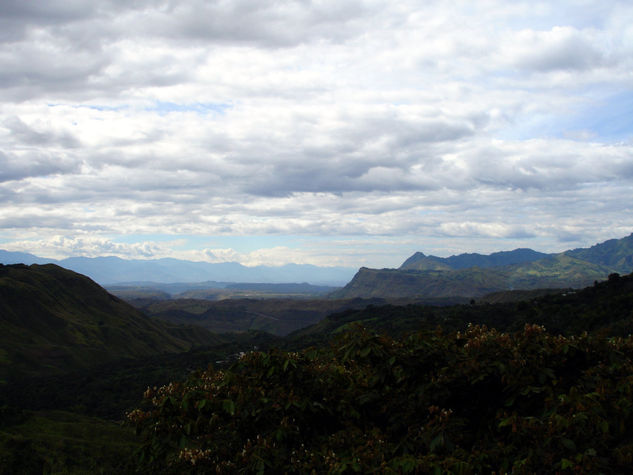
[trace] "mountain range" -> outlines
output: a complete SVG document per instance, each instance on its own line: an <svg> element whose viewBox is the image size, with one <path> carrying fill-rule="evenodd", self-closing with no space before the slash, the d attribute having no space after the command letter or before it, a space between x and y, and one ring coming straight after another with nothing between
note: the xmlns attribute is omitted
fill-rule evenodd
<svg viewBox="0 0 633 475"><path fill-rule="evenodd" d="M252 387L259 402L268 406L278 422L279 399L261 397L259 390L263 380L269 389L272 376L286 395L295 375L308 374L308 379L297 379L296 394L312 384L320 390L324 366L318 348L333 348L341 358L363 361L363 369L383 364L395 371L377 374L375 379L339 371L341 360L332 360L333 378L326 379L335 383L326 396L339 394L336 383L349 388L349 380L361 382L363 391L367 391L366 381L376 382L369 392L356 392L354 398L369 404L366 414L380 414L382 406L390 410L393 399L381 396L382 387L394 387L403 365L416 370L407 374L414 375L431 362L446 361L447 372L457 359L446 358L438 351L467 348L440 331L478 332L469 323L494 328L484 346L473 346L475 355L488 354L492 358L485 366L464 363L463 371L448 381L466 381L463 391L461 385L453 394L467 394L466 401L481 401L480 407L458 405L439 391L438 400L448 408L463 408L463 414L472 414L489 405L490 395L503 394L501 405L492 412L509 411L503 387L480 380L501 369L512 376L515 366L500 364L494 341L504 342L515 337L493 332L516 332L525 345L510 353L522 358L536 350L538 361L543 361L543 346L532 344L546 326L552 335L581 335L587 331L597 344L590 351L571 342L557 360L576 379L576 366L590 356L598 362L596 368L619 367L631 344L625 339L633 331L633 275L619 276L631 267L633 236L531 260L537 253L522 249L488 256L463 255L445 259L417 254L407 265L428 262L445 269L361 269L359 273L373 277L369 288L439 294L487 291L501 287L545 284L567 288L596 275L589 287L581 291L506 291L494 295L494 299L477 298L476 303L460 297L460 305L418 305L377 299L348 301L344 306L332 300L157 301L144 308L145 315L109 293L91 279L53 264L0 265L0 473L132 473L126 463L138 447L132 428L113 422L136 406L147 387L181 387L178 382L202 373L193 369L216 366L225 371L240 355L276 347L261 360L263 370ZM516 389L521 404L525 395L540 395L542 386L538 371L516 373L529 381ZM553 381L551 388L542 391L558 390L565 414L569 413L565 398L574 393L557 376L545 376L544 381ZM260 331L214 334L207 330L234 331L246 321L249 328L276 332L283 339ZM406 391L398 401L410 402L410 394L430 394L431 391L411 391L409 377L400 380ZM630 372L616 373L603 386L617 390ZM398 361L385 356L384 351L402 351L404 341L416 343ZM163 407L179 417L204 404ZM622 411L594 412L614 414L606 427L619 427ZM318 373L297 373L295 362L311 365ZM222 418L233 399L217 399ZM267 291L267 286L239 285L241 289ZM434 385L433 374L421 373L417 377ZM388 333L399 339L393 344L375 332ZM315 421L313 404L305 405L310 417L302 420ZM486 397L471 395L473 388L484 388ZM422 330L422 339L411 339L411 332ZM563 337L547 338L560 348ZM500 429L496 420L486 435ZM309 323L319 322L289 334L286 333ZM595 381L595 371L581 381ZM173 424L177 428L194 427L193 424ZM362 339L346 332L351 326ZM180 326L175 323L194 323L199 327ZM533 406L529 405L529 420L533 420ZM465 425L452 426L461 434ZM388 374L385 385L377 377ZM300 406L288 406L294 415ZM622 442L629 451L630 437ZM213 419L208 414L194 421ZM403 425L403 435L413 430ZM384 273L393 276L386 284ZM591 447L598 447L589 434ZM603 336L619 337L608 341ZM342 428L347 438L348 426Z"/></svg>
<svg viewBox="0 0 633 475"><path fill-rule="evenodd" d="M227 288L233 283L308 283L312 285L344 287L328 295L336 299L365 298L388 298L423 299L463 297L474 298L493 292L522 289L582 287L606 279L610 273L628 273L633 271L633 234L621 239L612 239L588 248L578 248L555 254L548 254L524 248L488 254L466 253L444 258L417 252L410 257L397 269L373 269L362 267L355 274L353 268L290 264L279 266L261 266L249 267L236 263L213 263L188 261L169 258L150 260L127 260L116 257L73 257L60 260L48 259L25 253L11 252L0 250L0 262L7 264L19 263L30 264L53 263L87 276L102 285L129 284L136 283L138 287L153 288L152 284L178 284L179 293L193 290L187 287L199 283L196 289Z"/></svg>
<svg viewBox="0 0 633 475"><path fill-rule="evenodd" d="M487 268L526 263L549 257L551 255L528 249L522 248L511 251L506 251L496 252L489 255L484 255L476 253L466 253L445 258L433 256L426 256L421 252L417 252L409 258L400 266L399 270L452 270L465 269L473 267Z"/></svg>
<svg viewBox="0 0 633 475"><path fill-rule="evenodd" d="M546 254L527 249L499 252L488 255L474 254L464 254L443 258L416 253L409 258L397 269L377 269L361 268L346 286L331 295L336 298L419 298L480 297L489 293L507 290L522 289L583 287L606 279L610 273L628 273L633 271L633 234L621 239L612 239L588 248L575 249L556 254Z"/></svg>
<svg viewBox="0 0 633 475"><path fill-rule="evenodd" d="M301 283L306 282L314 285L341 286L348 282L355 273L355 269L343 267L323 267L306 264L288 264L281 266L256 266L250 267L234 262L219 263L197 262L169 258L141 260L127 260L112 256L102 257L72 257L59 260L40 257L33 254L0 250L0 264L41 264L52 263L85 275L102 285L107 285L136 282L171 283L189 283L211 281L219 283L253 282L262 283Z"/></svg>

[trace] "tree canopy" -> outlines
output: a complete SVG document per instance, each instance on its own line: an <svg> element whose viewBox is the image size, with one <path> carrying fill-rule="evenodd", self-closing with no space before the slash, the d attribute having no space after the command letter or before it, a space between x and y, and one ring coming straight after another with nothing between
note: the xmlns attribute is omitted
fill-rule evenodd
<svg viewBox="0 0 633 475"><path fill-rule="evenodd" d="M246 353L228 369L209 369L194 373L185 381L147 390L144 405L127 415L143 438L138 468L156 473L331 473L508 473L626 473L633 462L633 338L606 338L589 334L566 337L549 334L541 325L526 325L522 331L509 334L475 325L462 332L417 332L399 340L358 327L342 335L330 347L292 352L278 350Z"/></svg>

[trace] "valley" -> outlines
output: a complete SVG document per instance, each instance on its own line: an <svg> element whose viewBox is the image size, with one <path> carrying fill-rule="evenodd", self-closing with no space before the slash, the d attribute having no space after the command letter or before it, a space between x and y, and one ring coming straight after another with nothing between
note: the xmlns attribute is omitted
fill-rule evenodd
<svg viewBox="0 0 633 475"><path fill-rule="evenodd" d="M549 338L558 338L575 348L574 338L588 334L592 345L617 341L618 357L628 366L633 324L633 286L631 236L587 248L546 256L525 249L486 256L464 255L443 259L417 253L399 269L363 269L344 287L276 283L244 284L226 282L172 283L140 282L108 286L108 291L87 277L53 264L0 264L0 474L27 470L78 473L99 469L107 473L160 472L170 466L184 474L193 467L176 462L178 452L167 446L154 453L170 437L180 437L186 447L199 447L198 435L166 431L164 441L156 440L132 414L143 414L152 405L141 401L146 389L174 385L184 398L200 377L219 378L228 373L239 379L244 370L277 396L257 402L260 411L301 418L308 417L302 406L276 406L287 395L285 391L319 391L318 386L294 386L305 377L296 372L314 360L325 368L339 367L353 347L358 355L328 377L329 391L350 404L350 411L366 411L364 400L378 402L396 396L400 369L379 366L388 360L381 341L398 347L417 337L421 346L425 340L449 360L456 341L473 331L492 332L491 341L510 335L520 341L533 326ZM383 353L371 364L396 378L380 391L359 384L367 376L357 362L372 356L372 348ZM626 451L633 438L629 430L612 434L599 453L614 463L614 450ZM246 417L240 402L224 396L213 417ZM425 447L437 458L418 453L415 464L437 463L439 454L457 454L447 447L438 453L427 440ZM360 379L344 383L360 393L346 394L335 380L356 371ZM364 414L376 431L400 429ZM269 427L261 421L264 440L279 431L278 421ZM213 401L198 401L195 409L182 409L184 420ZM573 371L562 366L556 370L574 387ZM464 410L469 401L457 398L452 402L454 411ZM150 454L158 466L139 461L139 452ZM476 366L479 356L470 352L461 356ZM330 444L315 433L315 439L303 439L305 443ZM144 416L151 420L164 410L158 408ZM354 427L363 427L362 419L348 422ZM582 444L579 434L563 433ZM416 367L424 361L415 358L407 363ZM327 374L311 367L317 379ZM543 386L539 391L559 391L555 387ZM344 352L330 362L331 352ZM388 462L396 465L404 460L397 457ZM395 361L410 357L394 353ZM226 428L239 420L228 418ZM315 393L301 393L310 400ZM175 397L173 404L187 403ZM578 466L592 467L587 460ZM135 427L144 437L135 437ZM272 365L280 357L281 367Z"/></svg>
<svg viewBox="0 0 633 475"><path fill-rule="evenodd" d="M0 475L321 475L631 474L633 468L633 1L538 1L233 0L37 1L0 0Z"/></svg>

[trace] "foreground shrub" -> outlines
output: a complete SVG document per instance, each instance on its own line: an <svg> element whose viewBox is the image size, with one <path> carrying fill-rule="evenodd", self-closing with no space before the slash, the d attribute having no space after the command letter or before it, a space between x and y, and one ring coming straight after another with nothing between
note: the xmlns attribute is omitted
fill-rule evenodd
<svg viewBox="0 0 633 475"><path fill-rule="evenodd" d="M585 334L567 338L548 334L542 327L527 324L521 333L507 334L472 325L464 334L418 333L399 341L358 328L347 333L329 348L289 352L248 353L227 370L210 369L193 374L188 380L145 392L146 406L127 415L145 441L138 460L139 470L155 473L341 473L506 473L628 473L633 459L633 339L607 339Z"/></svg>

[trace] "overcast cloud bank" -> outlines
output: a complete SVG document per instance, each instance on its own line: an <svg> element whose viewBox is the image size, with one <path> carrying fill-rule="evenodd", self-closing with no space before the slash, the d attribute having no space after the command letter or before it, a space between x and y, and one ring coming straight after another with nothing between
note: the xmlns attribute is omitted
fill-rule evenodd
<svg viewBox="0 0 633 475"><path fill-rule="evenodd" d="M396 266L416 250L444 256L465 251L488 252L525 246L549 253L627 235L633 230L633 6L628 2L399 2L338 0L265 2L188 0L180 1L14 2L0 2L0 247L54 257L112 255L130 258L175 257L216 262L234 260L249 265L295 262L321 265ZM259 236L262 240L240 241L243 236Z"/></svg>

